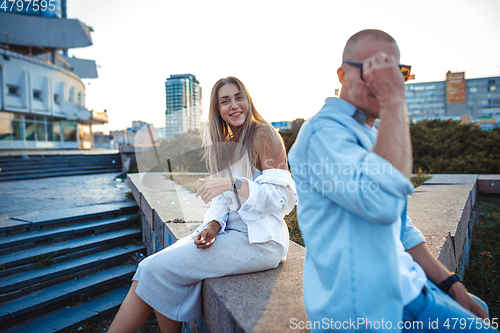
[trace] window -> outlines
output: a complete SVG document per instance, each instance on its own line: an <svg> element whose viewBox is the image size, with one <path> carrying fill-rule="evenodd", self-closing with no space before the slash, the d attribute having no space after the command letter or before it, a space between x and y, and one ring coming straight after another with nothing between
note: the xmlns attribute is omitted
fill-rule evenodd
<svg viewBox="0 0 500 333"><path fill-rule="evenodd" d="M33 98L40 101L44 100L42 98L42 91L40 90L33 90Z"/></svg>
<svg viewBox="0 0 500 333"><path fill-rule="evenodd" d="M7 85L8 89L8 94L11 95L19 96L19 87L17 86L11 85Z"/></svg>
<svg viewBox="0 0 500 333"><path fill-rule="evenodd" d="M469 90L470 93L476 93L477 91L477 87L470 87Z"/></svg>
<svg viewBox="0 0 500 333"><path fill-rule="evenodd" d="M73 121L64 121L62 127L62 131L63 141L71 141L76 142L77 140L77 135L76 137L77 131L77 123Z"/></svg>
<svg viewBox="0 0 500 333"><path fill-rule="evenodd" d="M54 94L54 103L59 105L60 103L59 98L59 94Z"/></svg>
<svg viewBox="0 0 500 333"><path fill-rule="evenodd" d="M488 89L489 92L493 92L496 91L496 86L492 85L494 86L489 86Z"/></svg>

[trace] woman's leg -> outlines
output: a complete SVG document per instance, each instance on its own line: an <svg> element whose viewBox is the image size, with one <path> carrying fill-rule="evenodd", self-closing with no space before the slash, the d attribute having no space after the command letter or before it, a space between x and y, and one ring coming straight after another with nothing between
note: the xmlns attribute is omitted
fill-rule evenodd
<svg viewBox="0 0 500 333"><path fill-rule="evenodd" d="M161 333L177 333L181 332L182 326L182 322L175 321L161 314L157 311L155 311L156 318L158 322L160 329Z"/></svg>
<svg viewBox="0 0 500 333"><path fill-rule="evenodd" d="M146 322L152 312L152 308L139 297L135 292L138 281L133 281L130 289L118 312L115 317L107 333L136 333Z"/></svg>

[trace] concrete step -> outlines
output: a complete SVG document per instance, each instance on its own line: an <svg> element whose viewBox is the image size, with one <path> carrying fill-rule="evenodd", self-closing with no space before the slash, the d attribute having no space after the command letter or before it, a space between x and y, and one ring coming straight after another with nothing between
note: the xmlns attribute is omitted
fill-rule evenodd
<svg viewBox="0 0 500 333"><path fill-rule="evenodd" d="M0 165L19 165L32 164L61 162L66 163L70 163L74 161L105 161L116 160L118 163L118 159L122 157L118 154L113 155L85 155L77 156L73 155L67 156L38 157L10 159L0 160Z"/></svg>
<svg viewBox="0 0 500 333"><path fill-rule="evenodd" d="M138 209L136 202L132 201L122 202L104 204L83 206L63 209L54 211L27 214L14 216L4 219L0 219L0 234L8 237L0 237L0 244L16 238L9 238L8 236L36 231L69 225L76 225L87 220L86 223L102 221L105 219L112 219L118 216L137 213ZM0 248L5 248L5 245L0 245ZM8 243L7 247L14 245ZM92 219L94 221L87 221Z"/></svg>
<svg viewBox="0 0 500 333"><path fill-rule="evenodd" d="M128 225L136 223L138 215L134 214L131 214L118 217L102 220L82 222L78 221L73 224L68 225L66 220L65 225L58 228L36 230L29 232L21 233L0 238L0 254L6 254L15 252L29 247L33 247L40 243L47 242L55 242L64 240L63 237L68 238L72 238L81 237L86 234L95 234L123 227L124 229ZM55 223L50 225L54 227Z"/></svg>
<svg viewBox="0 0 500 333"><path fill-rule="evenodd" d="M85 257L61 263L57 263L53 265L44 268L16 274L0 279L0 294L0 299L12 299L41 288L56 284L76 277L80 277L91 272L114 266L122 263L128 260L136 253L145 251L145 247L141 245L129 245L122 247L112 249L89 255Z"/></svg>
<svg viewBox="0 0 500 333"><path fill-rule="evenodd" d="M19 298L3 303L0 307L0 327L7 327L17 323L23 322L33 317L33 313L39 313L54 306L59 307L63 304L67 304L71 302L76 298L78 300L92 298L97 294L103 294L118 284L122 284L129 285L132 277L136 270L137 266L133 264L128 264L115 267L108 269L77 279L72 280L39 290Z"/></svg>
<svg viewBox="0 0 500 333"><path fill-rule="evenodd" d="M17 273L35 268L40 265L43 260L50 262L62 262L76 258L81 254L80 257L89 253L89 249L97 248L96 251L107 249L126 243L132 240L140 240L142 236L141 229L122 229L98 234L93 234L83 237L69 240L54 244L49 244L37 246L29 249L0 256L0 266L2 269L0 272L0 278Z"/></svg>
<svg viewBox="0 0 500 333"><path fill-rule="evenodd" d="M31 171L33 172L54 171L65 169L69 170L71 169L83 167L89 168L90 167L113 168L120 167L121 169L121 164L115 161L89 161L75 161L71 163L66 163L54 162L42 164L37 164L12 165L0 166L2 170L1 173L7 175L11 175L16 173L21 174L26 174Z"/></svg>
<svg viewBox="0 0 500 333"><path fill-rule="evenodd" d="M62 161L79 159L110 158L119 158L121 153L114 153L112 154L59 154L36 154L20 155L0 156L0 164L13 163L22 163L32 161L57 160L61 160Z"/></svg>
<svg viewBox="0 0 500 333"><path fill-rule="evenodd" d="M120 172L122 167L120 154L101 154L49 155L35 155L11 156L4 156L0 157L0 167L2 170L0 173L0 181L6 181L63 176L90 174L109 172Z"/></svg>
<svg viewBox="0 0 500 333"><path fill-rule="evenodd" d="M107 315L111 314L117 310L123 301L131 285L126 285L82 303L71 307L66 307L26 321L22 323L7 329L2 333L53 333L66 332L76 327L85 321L93 319L99 316Z"/></svg>
<svg viewBox="0 0 500 333"><path fill-rule="evenodd" d="M34 173L27 175L20 175L22 176L13 175L1 176L2 173L0 171L0 181L11 181L33 179L54 177L69 176L104 173L110 173L121 172L121 167L119 168L108 169L86 170L76 170L66 171L62 172L62 171L54 173L55 172Z"/></svg>

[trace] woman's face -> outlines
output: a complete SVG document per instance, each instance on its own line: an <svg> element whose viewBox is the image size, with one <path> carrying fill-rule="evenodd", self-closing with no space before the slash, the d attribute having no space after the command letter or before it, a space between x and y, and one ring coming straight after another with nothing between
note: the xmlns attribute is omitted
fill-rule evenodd
<svg viewBox="0 0 500 333"><path fill-rule="evenodd" d="M244 122L248 114L248 108L245 102L242 94L238 86L234 83L230 83L224 85L219 88L218 93L218 106L220 114L222 118L231 128L235 133Z"/></svg>

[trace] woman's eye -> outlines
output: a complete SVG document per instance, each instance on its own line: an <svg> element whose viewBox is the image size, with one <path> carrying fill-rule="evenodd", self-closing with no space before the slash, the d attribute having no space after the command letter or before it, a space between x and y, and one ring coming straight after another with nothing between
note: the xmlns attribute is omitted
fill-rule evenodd
<svg viewBox="0 0 500 333"><path fill-rule="evenodd" d="M220 103L223 104L227 103L227 100L225 100Z"/></svg>
<svg viewBox="0 0 500 333"><path fill-rule="evenodd" d="M239 96L238 95L237 100L241 100L244 98L241 96Z"/></svg>

